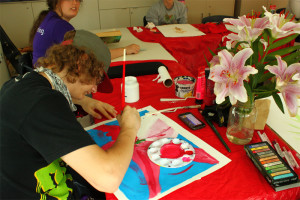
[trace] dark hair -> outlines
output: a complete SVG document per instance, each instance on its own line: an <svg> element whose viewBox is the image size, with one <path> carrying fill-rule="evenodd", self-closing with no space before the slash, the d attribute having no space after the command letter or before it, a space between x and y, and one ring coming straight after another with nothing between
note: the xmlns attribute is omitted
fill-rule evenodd
<svg viewBox="0 0 300 200"><path fill-rule="evenodd" d="M59 4L61 0L47 0L48 10L45 10L41 11L37 19L36 19L30 32L29 41L30 46L34 45L33 44L33 40L37 30L40 25L46 16L49 12L50 11L51 11L55 10L57 5Z"/></svg>
<svg viewBox="0 0 300 200"><path fill-rule="evenodd" d="M98 61L94 53L87 53L84 47L77 47L73 45L68 45L56 44L47 49L45 57L41 57L37 60L36 67L40 67L41 66L46 68L50 68L54 73L60 72L66 68L68 68L66 78L68 82L73 83L78 80L84 83L91 83L96 80L96 84L100 83L103 78L104 66L102 62Z"/></svg>

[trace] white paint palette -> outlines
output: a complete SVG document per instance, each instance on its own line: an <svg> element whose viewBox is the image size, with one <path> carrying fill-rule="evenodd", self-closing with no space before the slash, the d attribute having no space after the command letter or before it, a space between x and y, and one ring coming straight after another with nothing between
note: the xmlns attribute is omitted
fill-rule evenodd
<svg viewBox="0 0 300 200"><path fill-rule="evenodd" d="M148 148L147 153L150 160L154 163L162 167L171 168L177 168L182 167L190 163L194 160L195 156L195 151L193 147L189 143L184 140L183 140L176 138L163 138L153 142Z"/></svg>

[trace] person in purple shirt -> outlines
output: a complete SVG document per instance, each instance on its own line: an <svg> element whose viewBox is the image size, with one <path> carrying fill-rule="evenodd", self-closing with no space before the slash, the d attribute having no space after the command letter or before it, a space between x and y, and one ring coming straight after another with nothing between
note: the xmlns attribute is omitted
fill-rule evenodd
<svg viewBox="0 0 300 200"><path fill-rule="evenodd" d="M48 48L54 44L58 44L62 42L64 37L64 34L69 31L75 28L68 22L73 18L77 16L82 0L47 0L48 10L42 11L32 27L30 34L30 43L33 49L33 65L36 63L37 59L44 56ZM123 55L123 49L126 48L126 54L134 54L138 53L140 49L139 45L132 44L122 48L110 49L111 59L119 57Z"/></svg>

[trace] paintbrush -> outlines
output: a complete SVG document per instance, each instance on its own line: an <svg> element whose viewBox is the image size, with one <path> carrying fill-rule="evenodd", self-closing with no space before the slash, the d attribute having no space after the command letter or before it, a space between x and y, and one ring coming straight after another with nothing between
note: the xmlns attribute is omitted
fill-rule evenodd
<svg viewBox="0 0 300 200"><path fill-rule="evenodd" d="M193 96L188 96L190 97L182 98L160 98L160 101L164 102L167 101L180 101L187 100L189 98L196 98Z"/></svg>
<svg viewBox="0 0 300 200"><path fill-rule="evenodd" d="M125 73L126 67L125 69L126 54L126 49L124 49L123 54L123 69L122 84L122 92L121 96L122 100L122 112L125 106Z"/></svg>
<svg viewBox="0 0 300 200"><path fill-rule="evenodd" d="M152 112L146 113L145 116L148 116L158 114L164 112L174 112L178 110L179 109L188 109L199 108L202 106L200 105L190 105L192 106L187 106L177 107L169 108L165 109Z"/></svg>

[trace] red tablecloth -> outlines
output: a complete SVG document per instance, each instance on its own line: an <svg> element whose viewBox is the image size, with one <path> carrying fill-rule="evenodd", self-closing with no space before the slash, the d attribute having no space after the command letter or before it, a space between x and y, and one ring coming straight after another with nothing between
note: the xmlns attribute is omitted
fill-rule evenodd
<svg viewBox="0 0 300 200"><path fill-rule="evenodd" d="M172 200L177 199L183 200L188 199L196 199L223 200L223 199L238 200L300 200L300 187L277 192L274 191L247 156L242 146L230 143L226 136L226 128L219 127L215 124L221 135L231 150L231 153L228 152L208 125L204 128L196 131L190 130L190 132L198 137L232 160L230 163L218 170L204 177L200 180L192 182L186 186L181 188L162 198L166 200L168 199ZM186 101L173 103L171 102L160 102L160 98L176 98L174 85L167 89L163 84L152 80L158 75L137 76L140 88L140 99L137 103L127 104L137 108L141 108L150 105L159 110L167 108L194 104L194 99L187 99ZM94 98L104 101L114 106L120 113L121 107L121 78L111 79L114 86L114 90L112 94L102 94L98 93L94 94ZM161 61L169 68L169 72L172 78L181 75L190 75L190 72L182 65L173 61ZM178 110L173 113L162 113L182 126L187 127L182 122L178 120L178 114L189 111L204 121L197 109L192 109L188 110ZM266 126L265 131L269 138L272 140L276 139L282 148L284 145L288 150L290 149L270 128ZM260 142L259 136L255 133L251 143ZM107 199L117 199L113 194L107 194ZM296 173L300 176L300 169L295 169ZM121 63L114 63L115 66ZM292 149L294 156L296 154ZM300 159L296 158L299 163Z"/></svg>
<svg viewBox="0 0 300 200"><path fill-rule="evenodd" d="M198 67L203 66L207 66L206 59L211 61L212 55L210 50L216 53L219 46L222 40L222 37L229 33L224 24L207 23L209 24L194 24L193 26L206 34L202 36L188 37L175 38L169 37L164 37L156 28L156 32L153 32L148 29L141 27L144 30L141 32L134 31L132 27L129 27L130 32L139 39L145 42L153 42L160 43L176 60L177 58L178 63L186 67L192 74L197 75Z"/></svg>

